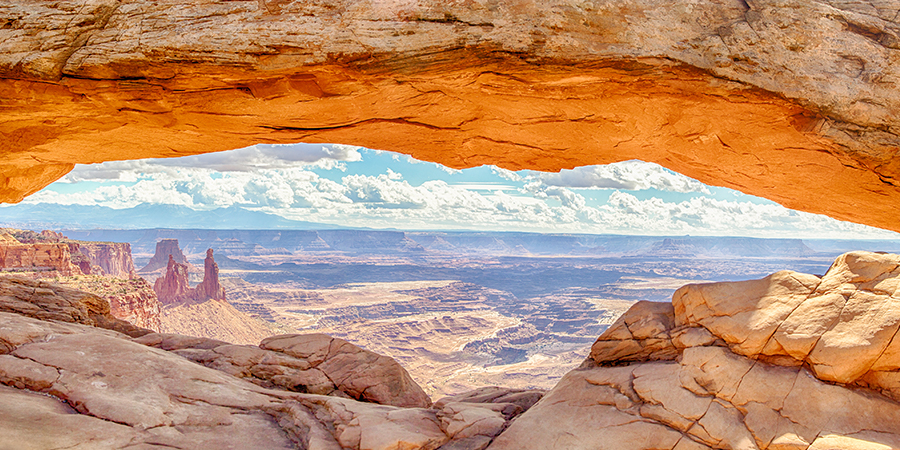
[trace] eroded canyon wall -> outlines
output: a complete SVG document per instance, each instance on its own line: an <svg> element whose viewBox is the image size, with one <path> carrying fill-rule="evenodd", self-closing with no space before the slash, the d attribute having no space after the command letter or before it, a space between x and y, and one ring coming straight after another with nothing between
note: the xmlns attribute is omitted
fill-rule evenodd
<svg viewBox="0 0 900 450"><path fill-rule="evenodd" d="M92 266L96 266L105 275L122 278L135 278L135 270L131 252L130 243L100 242L96 242L78 241L78 251L86 256L90 261Z"/></svg>
<svg viewBox="0 0 900 450"><path fill-rule="evenodd" d="M72 169L73 164L146 157L166 157L232 149L259 143L335 142L396 151L457 168L493 163L511 169L551 170L632 159L653 161L702 181L769 198L790 207L900 231L888 204L899 204L900 64L900 29L895 2L766 0L582 2L552 1L415 1L146 2L105 0L20 3L0 0L0 135L0 200L16 202Z"/></svg>
<svg viewBox="0 0 900 450"><path fill-rule="evenodd" d="M73 264L69 247L66 243L50 242L23 243L8 233L0 233L0 270L9 271L22 271L33 272L37 271L48 272L65 276L82 274L81 268Z"/></svg>

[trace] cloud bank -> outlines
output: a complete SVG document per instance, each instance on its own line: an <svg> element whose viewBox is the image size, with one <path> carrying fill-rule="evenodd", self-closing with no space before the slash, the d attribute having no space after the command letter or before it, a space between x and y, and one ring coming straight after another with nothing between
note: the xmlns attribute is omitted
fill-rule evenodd
<svg viewBox="0 0 900 450"><path fill-rule="evenodd" d="M28 203L52 203L130 208L142 204L172 204L202 210L235 206L272 213L290 219L345 226L412 229L456 229L586 233L728 235L771 237L829 237L897 239L898 234L792 210L737 193L725 201L704 184L651 163L629 161L610 165L583 167L558 173L514 172L494 167L486 170L446 171L402 157L353 147L329 145L257 145L246 149L180 158L114 162L78 167L62 182L27 199ZM648 189L666 193L665 199Z"/></svg>

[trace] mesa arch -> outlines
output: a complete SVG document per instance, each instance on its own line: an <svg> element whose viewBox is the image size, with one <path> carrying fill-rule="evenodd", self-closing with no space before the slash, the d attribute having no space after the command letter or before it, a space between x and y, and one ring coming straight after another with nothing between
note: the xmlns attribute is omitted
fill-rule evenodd
<svg viewBox="0 0 900 450"><path fill-rule="evenodd" d="M895 1L787 0L637 0L614 2L563 0L318 0L186 1L93 0L0 2L0 201L17 202L68 172L75 163L183 155L238 148L258 143L333 142L396 151L456 168L492 163L510 169L553 170L632 159L650 160L704 182L772 199L788 207L900 231L896 213L900 198L900 6Z"/></svg>

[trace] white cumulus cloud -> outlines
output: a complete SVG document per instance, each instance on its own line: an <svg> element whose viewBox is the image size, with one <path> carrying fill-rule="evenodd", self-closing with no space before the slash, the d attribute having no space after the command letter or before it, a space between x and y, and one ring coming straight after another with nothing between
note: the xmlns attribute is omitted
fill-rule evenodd
<svg viewBox="0 0 900 450"><path fill-rule="evenodd" d="M590 188L636 190L653 189L683 193L692 192L709 193L708 189L704 184L685 176L668 170L656 164L633 160L610 164L579 167L571 170L565 169L557 173L545 173L535 172L531 177L547 185L574 188Z"/></svg>

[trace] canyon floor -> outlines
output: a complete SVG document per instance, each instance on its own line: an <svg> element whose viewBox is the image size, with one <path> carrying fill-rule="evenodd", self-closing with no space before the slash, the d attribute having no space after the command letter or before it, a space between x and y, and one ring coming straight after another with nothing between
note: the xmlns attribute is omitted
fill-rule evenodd
<svg viewBox="0 0 900 450"><path fill-rule="evenodd" d="M204 246L218 246L217 257L229 304L252 319L242 318L228 312L204 313L214 325L187 324L197 311L180 312L181 321L163 309L162 322L184 323L181 328L166 331L252 344L260 334L276 332L325 333L398 360L431 397L437 398L491 385L527 389L549 389L583 361L596 337L638 300L667 302L678 287L695 282L753 279L783 269L823 274L834 259L831 253L810 251L792 258L785 255L745 256L759 249L737 248L711 255L660 239L652 242L643 254L623 255L521 254L511 245L485 250L482 242L479 251L453 249L440 251L404 252L395 248L364 251L269 251L243 241L219 239L199 245L181 237L188 259L199 268ZM141 267L153 254L150 247L132 240L136 265ZM199 273L192 272L192 283L199 281ZM230 334L217 333L231 327ZM152 282L154 274L144 274Z"/></svg>

